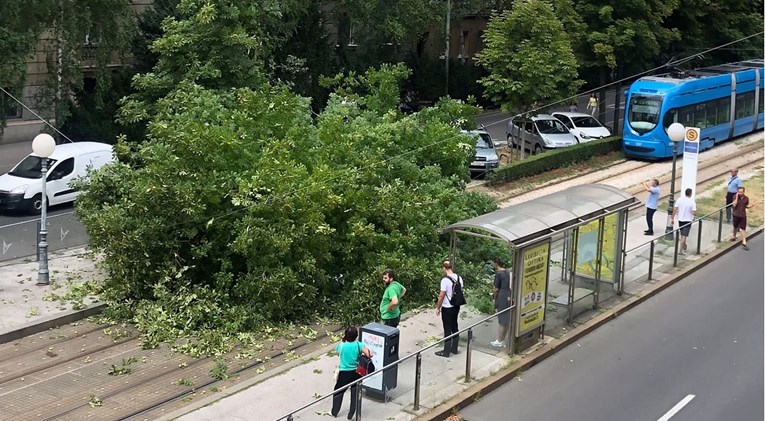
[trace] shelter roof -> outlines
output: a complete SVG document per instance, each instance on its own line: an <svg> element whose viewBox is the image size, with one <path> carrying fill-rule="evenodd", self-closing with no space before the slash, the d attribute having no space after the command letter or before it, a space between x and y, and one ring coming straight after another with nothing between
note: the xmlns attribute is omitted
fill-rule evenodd
<svg viewBox="0 0 765 421"><path fill-rule="evenodd" d="M554 193L449 225L441 229L442 233L471 228L488 232L510 243L518 244L546 236L626 208L638 202L634 196L618 188L600 184L585 184Z"/></svg>

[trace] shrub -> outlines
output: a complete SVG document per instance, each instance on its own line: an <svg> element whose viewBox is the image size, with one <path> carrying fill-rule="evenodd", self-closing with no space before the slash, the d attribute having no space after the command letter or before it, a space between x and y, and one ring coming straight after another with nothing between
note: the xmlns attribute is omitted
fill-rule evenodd
<svg viewBox="0 0 765 421"><path fill-rule="evenodd" d="M548 152L530 157L527 159L502 166L493 172L490 177L490 184L497 184L539 174L570 165L588 161L595 156L605 155L612 152L621 150L622 139L619 135L603 139L576 145L566 148Z"/></svg>

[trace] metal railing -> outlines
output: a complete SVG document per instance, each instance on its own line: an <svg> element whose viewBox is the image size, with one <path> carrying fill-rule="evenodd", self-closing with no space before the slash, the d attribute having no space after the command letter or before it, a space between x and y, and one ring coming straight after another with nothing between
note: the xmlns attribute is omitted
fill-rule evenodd
<svg viewBox="0 0 765 421"><path fill-rule="evenodd" d="M384 375L385 371L398 366L413 359L415 360L415 372L412 409L417 412L420 408L421 400L422 354L439 346L444 346L444 342L464 334L468 335L465 347L465 371L464 378L466 383L472 380L472 355L474 340L473 332L476 327L495 319L507 312L513 312L516 308L516 304L512 304L510 307L486 317L453 334L443 338L413 353L388 364L365 376L308 403L276 419L276 421L293 421L295 416L303 411L332 398L336 394L345 393L346 390L356 387L356 405L355 420L360 421L362 417L362 383L372 377L378 375ZM513 327L512 322L508 326L508 332L504 340L504 348L510 353L513 347L512 338L512 331Z"/></svg>
<svg viewBox="0 0 765 421"><path fill-rule="evenodd" d="M622 252L622 264L624 268L621 274L623 282L636 280L641 276L632 276L632 279L624 279L630 270L627 257L631 255L636 255L642 251L648 251L647 256L643 257L647 266L646 281L654 281L654 274L659 264L667 266L671 263L671 268L677 268L680 256L684 255L684 250L680 250L680 232L681 228L677 228L659 237L654 238ZM707 239L706 244L722 242L723 212L732 205L727 205L695 219L691 223L691 229L695 228L695 239L688 235L686 246L691 250L695 247L695 254L700 255L703 251L702 247ZM659 259L666 256L663 251L667 250L666 245L663 249L660 257L658 248L662 244L666 244L671 240L671 260ZM709 224L705 230L705 223L716 222L716 230L709 230ZM711 219L712 216L717 216L717 220ZM633 263L641 259L632 259Z"/></svg>

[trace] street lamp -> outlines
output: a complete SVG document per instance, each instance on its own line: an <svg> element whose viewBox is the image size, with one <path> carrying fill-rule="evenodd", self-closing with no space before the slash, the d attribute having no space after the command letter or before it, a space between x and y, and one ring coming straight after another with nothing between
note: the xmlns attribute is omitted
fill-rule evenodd
<svg viewBox="0 0 765 421"><path fill-rule="evenodd" d="M38 272L38 278L37 285L49 285L49 277L47 251L48 246L47 239L47 194L46 190L47 174L47 159L53 152L56 146L55 140L49 134L41 133L34 138L32 145L33 152L41 159L41 180L42 184L41 197L41 222L39 235L40 241L38 245L39 249L40 262Z"/></svg>
<svg viewBox="0 0 765 421"><path fill-rule="evenodd" d="M673 144L672 172L671 177L671 189L669 195L669 203L666 228L665 233L665 239L670 240L672 239L671 231L673 231L672 216L674 205L674 195L676 176L676 171L677 151L679 142L683 141L685 137L685 127L680 123L675 122L671 124L667 130L668 135Z"/></svg>

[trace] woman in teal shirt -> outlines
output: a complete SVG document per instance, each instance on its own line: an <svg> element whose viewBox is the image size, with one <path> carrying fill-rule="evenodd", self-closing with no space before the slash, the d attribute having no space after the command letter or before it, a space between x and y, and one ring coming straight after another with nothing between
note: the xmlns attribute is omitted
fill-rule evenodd
<svg viewBox="0 0 765 421"><path fill-rule="evenodd" d="M356 327L351 326L346 329L341 343L336 346L336 351L339 356L339 372L334 389L338 390L362 377L355 371L358 365L359 354L362 353L369 358L373 357L371 351L362 343L357 341L358 333ZM333 394L333 403L331 413L333 417L337 417L341 407L345 390ZM351 399L350 408L347 419L352 419L355 413L357 402L356 403L358 385L351 386Z"/></svg>

